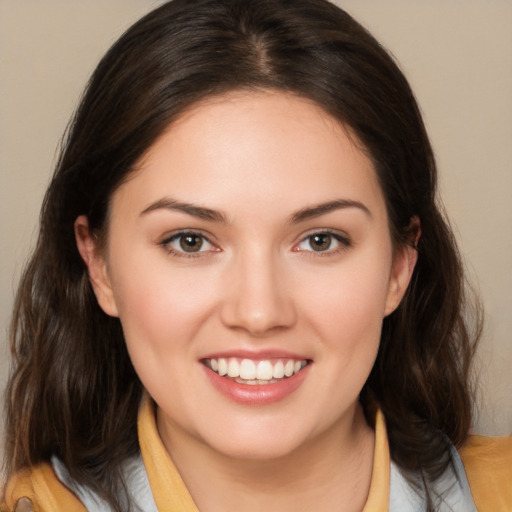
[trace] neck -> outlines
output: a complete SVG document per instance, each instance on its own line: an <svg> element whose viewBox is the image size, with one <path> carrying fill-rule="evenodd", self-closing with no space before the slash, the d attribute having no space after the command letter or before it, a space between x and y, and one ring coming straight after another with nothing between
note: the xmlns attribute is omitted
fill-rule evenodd
<svg viewBox="0 0 512 512"><path fill-rule="evenodd" d="M220 454L182 431L166 428L159 422L160 435L200 512L224 512L228 510L237 510L241 512L252 512L264 510L277 510L284 512L301 510L315 512L319 510L327 512L359 512L363 510L369 491L373 462L374 433L366 422L361 408L358 404L350 416L343 418L329 429L285 456L270 460L236 459Z"/></svg>

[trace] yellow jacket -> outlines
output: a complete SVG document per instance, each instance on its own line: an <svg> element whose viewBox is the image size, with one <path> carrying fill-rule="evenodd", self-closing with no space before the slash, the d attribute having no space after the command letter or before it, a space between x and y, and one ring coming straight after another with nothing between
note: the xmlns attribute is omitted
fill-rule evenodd
<svg viewBox="0 0 512 512"><path fill-rule="evenodd" d="M489 438L481 436L472 436L460 451L475 503L479 512L512 512L512 435L500 438ZM141 409L138 421L139 439L142 457L156 505L161 512L198 512L194 503L178 472L163 445L157 431L153 406L150 400L146 400ZM26 497L32 501L35 512L86 512L85 507L73 493L59 480L50 464L45 463L18 473L7 483L4 499L0 507L1 512L12 512L19 498ZM382 414L378 413L376 424L376 435L373 471L369 496L363 512L389 512L390 463L389 449L384 419Z"/></svg>

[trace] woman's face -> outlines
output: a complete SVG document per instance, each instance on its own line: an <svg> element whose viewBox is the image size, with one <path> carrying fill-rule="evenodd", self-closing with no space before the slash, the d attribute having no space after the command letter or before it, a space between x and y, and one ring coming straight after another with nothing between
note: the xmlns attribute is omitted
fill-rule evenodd
<svg viewBox="0 0 512 512"><path fill-rule="evenodd" d="M408 282L414 259L408 251L393 252L384 198L371 162L345 128L310 101L282 93L268 92L238 92L201 103L172 124L141 160L137 171L113 194L106 252L85 256L99 302L108 314L120 317L131 359L144 386L157 403L159 428L163 439L186 435L210 449L232 457L269 458L284 455L334 429L342 432L353 420L360 392L370 372L378 350L382 319L396 307ZM77 222L78 243L84 256L91 241Z"/></svg>

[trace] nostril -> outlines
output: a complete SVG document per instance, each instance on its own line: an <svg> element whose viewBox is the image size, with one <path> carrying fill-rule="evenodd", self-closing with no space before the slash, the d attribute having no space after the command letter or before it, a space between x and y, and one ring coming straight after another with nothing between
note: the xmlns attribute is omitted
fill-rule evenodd
<svg viewBox="0 0 512 512"><path fill-rule="evenodd" d="M268 252L262 254L261 250L243 251L235 258L236 263L226 271L225 280L226 286L223 290L220 308L222 322L229 328L243 330L252 336L262 337L287 328L294 324L296 319L293 297L288 294L289 289L286 285L287 271L279 262L274 261L274 256L270 256Z"/></svg>
<svg viewBox="0 0 512 512"><path fill-rule="evenodd" d="M257 337L267 336L291 327L295 322L295 313L291 304L284 304L283 301L272 301L262 304L256 304L247 299L224 304L221 313L222 321L227 327L231 328L244 330L251 335Z"/></svg>

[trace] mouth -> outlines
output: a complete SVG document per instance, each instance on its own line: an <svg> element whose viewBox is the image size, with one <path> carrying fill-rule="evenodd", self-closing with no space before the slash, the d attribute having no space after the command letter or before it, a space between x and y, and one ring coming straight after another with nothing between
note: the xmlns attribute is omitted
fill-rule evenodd
<svg viewBox="0 0 512 512"><path fill-rule="evenodd" d="M220 358L206 358L201 361L205 366L221 377L235 382L239 384L252 385L264 385L280 383L301 372L311 361L307 359L278 358L257 360L243 358Z"/></svg>

